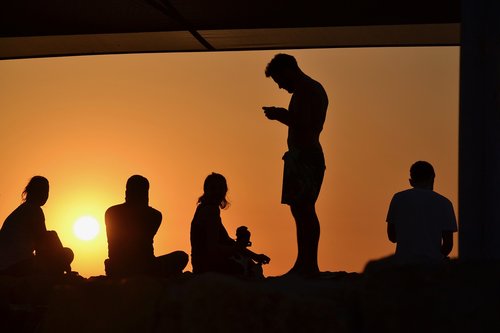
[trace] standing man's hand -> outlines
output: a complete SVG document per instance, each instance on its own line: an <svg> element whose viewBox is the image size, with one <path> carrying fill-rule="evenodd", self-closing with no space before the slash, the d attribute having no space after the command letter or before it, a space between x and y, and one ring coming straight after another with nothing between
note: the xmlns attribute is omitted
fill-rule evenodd
<svg viewBox="0 0 500 333"><path fill-rule="evenodd" d="M271 120L278 120L282 119L287 116L286 115L288 111L284 108L280 107L269 106L271 107L266 106L262 107L262 108L266 117Z"/></svg>

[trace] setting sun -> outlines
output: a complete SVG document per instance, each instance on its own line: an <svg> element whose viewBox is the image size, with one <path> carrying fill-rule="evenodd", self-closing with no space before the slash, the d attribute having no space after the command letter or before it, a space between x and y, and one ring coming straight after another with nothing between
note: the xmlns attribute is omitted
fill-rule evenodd
<svg viewBox="0 0 500 333"><path fill-rule="evenodd" d="M97 221L94 217L88 216L84 216L77 219L73 227L74 233L79 239L87 241L95 238L99 232L99 225Z"/></svg>

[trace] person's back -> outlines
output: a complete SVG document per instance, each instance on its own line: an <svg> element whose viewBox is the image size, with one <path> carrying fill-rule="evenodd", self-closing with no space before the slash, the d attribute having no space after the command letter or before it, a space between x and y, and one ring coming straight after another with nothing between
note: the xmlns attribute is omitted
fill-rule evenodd
<svg viewBox="0 0 500 333"><path fill-rule="evenodd" d="M290 101L289 110L291 118L288 128L288 134L287 143L289 149L298 149L308 151L314 151L321 150L320 137L326 117L328 105L328 97L322 85L305 74L304 77L299 81Z"/></svg>
<svg viewBox="0 0 500 333"><path fill-rule="evenodd" d="M136 269L141 270L150 262L154 259L153 239L161 223L162 216L160 212L153 208L148 206L143 206L125 203L108 208L105 219L108 238L108 251L109 259L117 266L130 270Z"/></svg>
<svg viewBox="0 0 500 333"><path fill-rule="evenodd" d="M154 256L153 239L162 221L162 214L157 210L149 206L149 182L144 176L134 175L129 178L126 185L125 203L110 207L106 212L105 216L106 230L108 242L108 257L105 261L105 267L106 275L116 277L123 277L144 274L162 276L170 276L182 272L188 261L188 255L182 251L177 251L158 257Z"/></svg>
<svg viewBox="0 0 500 333"><path fill-rule="evenodd" d="M46 231L44 214L40 206L28 202L24 202L7 217L0 231L0 269L5 269L11 265L33 257L33 253L37 248L43 236Z"/></svg>
<svg viewBox="0 0 500 333"><path fill-rule="evenodd" d="M45 217L41 207L47 202L49 195L49 182L44 176L33 176L23 192L23 203L10 214L5 221L0 231L0 272L12 275L25 275L37 273L44 273L52 275L71 273L71 263L75 257L72 250L63 246L56 232L52 230L47 231L45 223Z"/></svg>
<svg viewBox="0 0 500 333"><path fill-rule="evenodd" d="M395 255L396 260L402 263L439 262L451 252L453 245L452 233L457 230L455 216L452 203L445 197L433 191L434 171L431 165L427 162L419 161L412 166L410 182L413 188L395 194L391 201L387 217L389 239L397 244Z"/></svg>
<svg viewBox="0 0 500 333"><path fill-rule="evenodd" d="M414 188L395 194L387 220L394 224L397 237L396 257L404 259L409 258L436 261L443 259L443 255L441 252L442 230L454 230L454 216L453 207L450 201L443 196L431 190Z"/></svg>
<svg viewBox="0 0 500 333"><path fill-rule="evenodd" d="M195 213L191 222L190 233L191 252L193 268L197 267L205 266L206 258L209 254L209 250L207 236L207 222L209 223L218 215L216 211L219 208L215 206L212 207L203 205L198 205L196 209Z"/></svg>
<svg viewBox="0 0 500 333"><path fill-rule="evenodd" d="M190 235L192 264L194 273L200 273L217 269L220 264L226 262L233 253L229 251L224 251L224 247L234 247L234 242L229 236L221 221L219 207L215 205L209 205L200 203L197 208L191 224Z"/></svg>

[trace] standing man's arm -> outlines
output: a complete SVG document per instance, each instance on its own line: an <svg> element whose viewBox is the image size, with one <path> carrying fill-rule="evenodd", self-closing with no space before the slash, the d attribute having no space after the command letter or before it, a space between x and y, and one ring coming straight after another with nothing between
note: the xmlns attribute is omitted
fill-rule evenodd
<svg viewBox="0 0 500 333"><path fill-rule="evenodd" d="M288 110L284 108L280 107L268 107L264 106L263 109L266 117L271 120L276 120L282 123L287 126L291 125L290 124L290 115Z"/></svg>
<svg viewBox="0 0 500 333"><path fill-rule="evenodd" d="M215 206L204 206L200 212L200 218L205 225L205 229L206 233L205 238L208 255L212 257L212 259L219 259L231 256L236 252L236 244L234 240L230 238L226 231L220 228L224 228L221 221L219 208Z"/></svg>

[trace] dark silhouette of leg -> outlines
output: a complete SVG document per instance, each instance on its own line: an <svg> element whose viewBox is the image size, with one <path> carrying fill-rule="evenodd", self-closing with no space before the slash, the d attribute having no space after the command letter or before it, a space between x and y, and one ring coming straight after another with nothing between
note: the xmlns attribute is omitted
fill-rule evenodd
<svg viewBox="0 0 500 333"><path fill-rule="evenodd" d="M306 276L313 275L319 273L319 269L317 260L317 256L320 233L320 229L319 220L316 213L314 204L295 204L290 206L296 225L298 252L297 259L290 273L294 273Z"/></svg>
<svg viewBox="0 0 500 333"><path fill-rule="evenodd" d="M182 251L176 251L156 258L157 273L163 276L170 276L182 273L187 264L189 260L188 254Z"/></svg>
<svg viewBox="0 0 500 333"><path fill-rule="evenodd" d="M74 258L74 252L69 248L63 247L58 235L55 231L47 231L44 237L43 244L37 252L35 258L39 269L49 274L54 275L71 272L71 264Z"/></svg>

